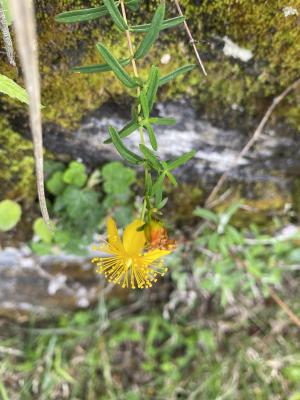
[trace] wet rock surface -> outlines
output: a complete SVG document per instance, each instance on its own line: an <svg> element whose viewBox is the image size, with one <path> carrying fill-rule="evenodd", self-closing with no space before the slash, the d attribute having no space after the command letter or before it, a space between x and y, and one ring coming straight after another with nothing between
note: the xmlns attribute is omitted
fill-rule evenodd
<svg viewBox="0 0 300 400"><path fill-rule="evenodd" d="M231 166L235 164L235 160L240 151L250 138L253 132L248 135L238 130L228 130L220 128L201 118L189 103L184 100L176 103L159 104L156 110L156 114L162 116L175 117L178 123L172 127L157 126L156 130L159 147L158 153L163 159L174 158L193 149L197 151L194 160L177 172L182 180L213 184L221 174ZM287 188L290 182L290 178L299 175L300 160L298 155L300 147L300 136L287 131L287 127L282 126L274 130L267 127L253 148L230 173L230 180L247 183L251 182L268 181L276 183L282 188ZM112 145L106 145L102 143L108 136L108 126L111 125L120 130L129 120L130 116L123 112L121 107L111 104L106 104L97 111L84 119L79 129L73 132L67 132L53 125L47 125L44 130L45 146L59 156L68 156L72 158L79 158L91 166L97 166L106 161L119 158ZM125 139L126 145L134 151L138 151L139 137L137 132Z"/></svg>
<svg viewBox="0 0 300 400"><path fill-rule="evenodd" d="M97 301L100 291L104 289L101 286L99 276L95 274L94 269L88 258L73 256L62 255L44 256L40 257L33 254L28 247L24 246L20 248L8 247L0 251L0 317L5 317L22 321L27 319L29 315L34 315L41 318L59 314L66 310L86 308L93 304Z"/></svg>

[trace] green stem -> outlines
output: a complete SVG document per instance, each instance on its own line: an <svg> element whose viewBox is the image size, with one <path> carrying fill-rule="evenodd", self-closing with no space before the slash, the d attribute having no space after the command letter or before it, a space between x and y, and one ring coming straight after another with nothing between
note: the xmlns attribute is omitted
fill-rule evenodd
<svg viewBox="0 0 300 400"><path fill-rule="evenodd" d="M130 34L129 30L126 30L126 36L132 64L134 74L136 78L139 78L138 70L137 68L136 61L134 58L134 53ZM125 4L124 5L124 0L120 0L120 3L122 15L128 27L128 25ZM146 207L146 194L145 192L143 204L141 212L141 218L143 221L145 217ZM145 145L145 140L144 136L143 129L142 127L139 127L139 129L141 144ZM145 170L145 178L148 173L148 166L146 165L144 166ZM139 98L141 90L139 86L137 89L137 97ZM138 116L141 112L141 106L139 103L138 108Z"/></svg>

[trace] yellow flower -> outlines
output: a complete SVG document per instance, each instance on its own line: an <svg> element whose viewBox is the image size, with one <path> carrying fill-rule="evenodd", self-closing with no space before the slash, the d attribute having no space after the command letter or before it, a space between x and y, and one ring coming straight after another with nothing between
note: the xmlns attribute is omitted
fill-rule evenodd
<svg viewBox="0 0 300 400"><path fill-rule="evenodd" d="M109 255L106 257L97 257L91 260L98 266L97 272L104 275L109 281L120 285L124 288L131 287L134 289L137 287L141 289L151 287L153 282L157 282L157 278L164 275L167 270L163 265L162 257L170 253L170 250L163 250L158 248L153 250L145 251L146 241L144 230L137 230L145 224L142 220L135 220L125 228L122 241L118 233L115 221L109 216L107 223L107 230L108 242L98 246L94 246L94 250L99 250Z"/></svg>

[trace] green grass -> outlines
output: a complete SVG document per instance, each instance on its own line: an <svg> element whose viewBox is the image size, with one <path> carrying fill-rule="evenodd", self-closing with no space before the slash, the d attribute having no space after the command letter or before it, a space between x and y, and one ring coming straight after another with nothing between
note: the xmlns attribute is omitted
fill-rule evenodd
<svg viewBox="0 0 300 400"><path fill-rule="evenodd" d="M95 309L62 316L59 320L19 325L2 321L1 337L0 399L81 399L94 400L98 399L137 400L142 399L241 400L297 399L296 393L300 394L300 361L299 332L275 304L257 304L247 308L242 299L224 310L218 307L219 301L198 297L194 306L180 305L172 312L169 320L162 317L163 305L159 303L159 289L123 301L112 299L106 302L102 298ZM291 294L290 305L299 307Z"/></svg>

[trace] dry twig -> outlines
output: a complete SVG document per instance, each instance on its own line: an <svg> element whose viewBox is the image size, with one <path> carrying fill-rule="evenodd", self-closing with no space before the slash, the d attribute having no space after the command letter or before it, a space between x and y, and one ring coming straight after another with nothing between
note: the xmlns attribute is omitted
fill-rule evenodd
<svg viewBox="0 0 300 400"><path fill-rule="evenodd" d="M186 21L184 21L184 26L186 31L189 38L189 43L192 45L197 61L205 76L207 76L207 73L203 64L196 46L196 42L193 37ZM180 0L174 0L176 7L180 16L183 16L183 13L180 6L179 1Z"/></svg>
<svg viewBox="0 0 300 400"><path fill-rule="evenodd" d="M2 4L0 3L0 28L2 32L3 39L8 61L12 66L16 67L16 63L15 63L13 46L9 29Z"/></svg>
<svg viewBox="0 0 300 400"><path fill-rule="evenodd" d="M42 215L46 223L50 226L50 221L46 203L44 187L43 158L42 127L41 122L41 110L40 87L38 67L37 42L36 34L35 19L33 5L31 0L11 0L10 4L14 20L14 25L19 53L25 80L26 87L29 97L29 101L30 121L33 140L38 192L39 202Z"/></svg>
<svg viewBox="0 0 300 400"><path fill-rule="evenodd" d="M221 188L227 179L230 171L237 166L242 157L244 157L249 150L258 139L262 133L262 132L272 113L278 104L293 90L300 84L300 79L298 79L285 89L281 94L274 98L272 103L267 110L255 131L251 138L244 147L238 155L231 166L223 174L210 194L205 203L205 207L211 207L211 204L215 198Z"/></svg>

